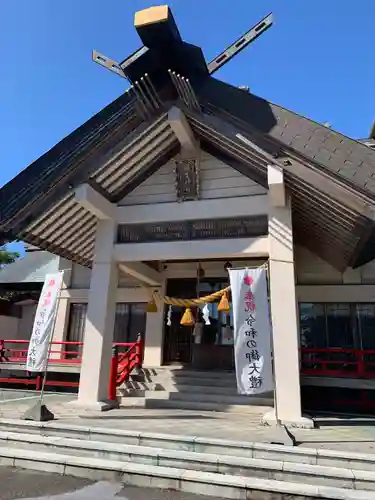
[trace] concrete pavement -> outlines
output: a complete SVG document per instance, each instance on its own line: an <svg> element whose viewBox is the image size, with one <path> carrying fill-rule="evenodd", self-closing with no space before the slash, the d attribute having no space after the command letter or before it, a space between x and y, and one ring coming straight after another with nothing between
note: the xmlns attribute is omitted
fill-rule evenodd
<svg viewBox="0 0 375 500"><path fill-rule="evenodd" d="M45 402L54 413L57 419L61 422L77 425L124 429L134 431L193 436L250 442L267 442L269 438L269 428L260 425L255 418L250 418L248 414L241 414L170 409L150 409L125 408L103 413L84 411L66 403L75 399L75 395L46 393ZM324 448L357 452L375 454L375 418L345 418L321 417L316 420L318 428L313 430L305 429L292 429L293 433L300 444L305 447ZM0 419L19 419L37 401L38 395L29 391L11 391L1 390L0 395Z"/></svg>
<svg viewBox="0 0 375 500"><path fill-rule="evenodd" d="M207 500L207 497L183 493L164 490L158 490L130 487L132 486L125 486L119 483L95 482L84 479L46 473L4 468L0 468L0 500L15 500L19 499L36 500L92 500L95 498L103 500Z"/></svg>

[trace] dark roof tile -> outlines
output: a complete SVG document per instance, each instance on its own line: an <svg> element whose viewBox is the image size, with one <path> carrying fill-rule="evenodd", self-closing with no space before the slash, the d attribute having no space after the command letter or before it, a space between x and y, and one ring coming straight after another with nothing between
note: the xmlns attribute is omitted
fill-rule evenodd
<svg viewBox="0 0 375 500"><path fill-rule="evenodd" d="M271 138L278 141L287 148L290 148L317 163L333 173L337 174L370 197L375 198L375 185L365 180L372 177L375 172L375 151L367 146L340 133L280 106L269 102L262 98L249 93L245 93L230 85L215 79L211 78L200 92L200 97L211 105L222 110ZM324 154L319 154L320 148L324 148ZM361 172L361 176L357 175Z"/></svg>

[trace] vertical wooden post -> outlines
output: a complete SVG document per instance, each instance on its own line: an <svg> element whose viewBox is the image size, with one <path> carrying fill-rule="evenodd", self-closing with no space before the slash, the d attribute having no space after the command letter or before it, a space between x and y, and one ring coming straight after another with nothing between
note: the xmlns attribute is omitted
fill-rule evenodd
<svg viewBox="0 0 375 500"><path fill-rule="evenodd" d="M117 401L117 384L118 362L118 348L115 344L112 348L112 354L110 367L109 390L108 397L109 401Z"/></svg>
<svg viewBox="0 0 375 500"><path fill-rule="evenodd" d="M136 364L137 368L141 368L142 367L143 357L143 351L142 338L141 333L138 333L137 337L136 348L135 346L136 352Z"/></svg>
<svg viewBox="0 0 375 500"><path fill-rule="evenodd" d="M41 374L37 374L36 379L36 391L40 391L42 386L42 376Z"/></svg>

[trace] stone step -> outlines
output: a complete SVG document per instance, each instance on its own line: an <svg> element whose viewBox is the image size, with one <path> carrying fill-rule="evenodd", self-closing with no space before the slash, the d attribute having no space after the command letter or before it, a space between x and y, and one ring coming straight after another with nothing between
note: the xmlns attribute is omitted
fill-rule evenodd
<svg viewBox="0 0 375 500"><path fill-rule="evenodd" d="M235 384L225 386L221 385L194 385L194 381L187 380L182 383L179 381L171 380L167 380L159 382L145 382L130 380L118 389L124 393L132 390L135 391L164 391L173 392L196 393L206 394L229 395L236 396L238 393Z"/></svg>
<svg viewBox="0 0 375 500"><path fill-rule="evenodd" d="M200 380L203 382L209 381L213 383L217 381L224 383L230 383L235 384L236 378L234 372L225 372L205 371L181 369L178 370L161 368L151 369L143 368L140 373L133 375L138 379L142 377L147 380L160 379L171 379L180 380L187 379Z"/></svg>
<svg viewBox="0 0 375 500"><path fill-rule="evenodd" d="M0 461L2 465L24 469L43 471L71 476L88 478L92 480L120 481L129 485L156 488L200 494L204 491L205 495L221 498L272 498L279 500L286 497L310 500L315 498L357 500L374 500L374 492L351 489L259 478L181 469L174 467L168 467L99 458L38 451L5 447L0 447Z"/></svg>
<svg viewBox="0 0 375 500"><path fill-rule="evenodd" d="M149 383L166 384L171 383L179 386L188 385L207 387L214 387L221 388L219 387L231 388L236 389L236 381L234 377L227 378L223 379L217 378L202 377L196 376L196 377L189 375L183 375L176 377L172 375L168 376L164 374L152 376L146 376L142 374L137 375L130 375L130 381L136 383Z"/></svg>
<svg viewBox="0 0 375 500"><path fill-rule="evenodd" d="M150 397L131 397L127 396L119 398L120 407L125 408L129 408L172 409L203 411L215 411L223 413L227 413L250 414L254 413L254 409L257 409L260 423L262 415L272 410L272 406L266 406L266 401L260 406L245 404L224 404L220 402L202 401L187 399L182 399L158 397L159 391L154 391Z"/></svg>
<svg viewBox="0 0 375 500"><path fill-rule="evenodd" d="M187 376L207 378L217 378L221 379L230 378L235 379L235 372L233 371L202 370L200 370L182 367L172 367L166 366L164 367L143 367L142 372L147 375L152 376L162 375L169 376L181 377Z"/></svg>
<svg viewBox="0 0 375 500"><path fill-rule="evenodd" d="M50 452L77 457L89 457L106 461L118 461L164 468L168 467L186 470L190 470L237 476L280 481L358 490L375 491L375 472L316 465L243 457L220 455L149 447L134 445L128 445L52 437L0 432L0 457L7 448L21 450L27 450L32 448L33 452Z"/></svg>
<svg viewBox="0 0 375 500"><path fill-rule="evenodd" d="M266 443L237 441L185 435L163 434L117 428L103 427L93 425L75 424L54 421L45 423L11 419L0 419L0 427L3 433L12 433L21 436L25 434L32 435L33 439L42 436L61 438L76 439L82 442L95 442L119 444L170 450L176 450L200 453L269 460L303 464L318 465L337 468L375 472L375 454L370 454L340 450L320 449L305 447L292 447Z"/></svg>
<svg viewBox="0 0 375 500"><path fill-rule="evenodd" d="M229 405L272 406L272 398L268 397L260 397L240 395L211 394L207 393L178 391L179 390L171 391L167 391L161 390L157 391L141 390L131 390L127 392L128 397L144 397L147 399L158 399L174 401L194 402L211 403L219 404L223 406Z"/></svg>

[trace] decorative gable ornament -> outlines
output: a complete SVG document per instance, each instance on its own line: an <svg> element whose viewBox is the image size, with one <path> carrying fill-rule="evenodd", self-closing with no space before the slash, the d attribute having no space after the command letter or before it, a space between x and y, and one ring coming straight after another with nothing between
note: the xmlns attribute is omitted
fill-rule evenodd
<svg viewBox="0 0 375 500"><path fill-rule="evenodd" d="M182 202L195 200L199 198L200 190L200 181L199 162L198 158L191 158L189 159L183 159L175 160L175 174L176 178L175 182L176 188L177 201Z"/></svg>

